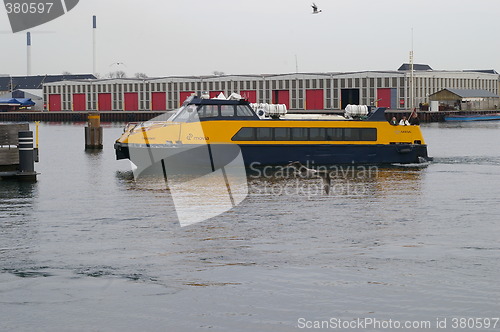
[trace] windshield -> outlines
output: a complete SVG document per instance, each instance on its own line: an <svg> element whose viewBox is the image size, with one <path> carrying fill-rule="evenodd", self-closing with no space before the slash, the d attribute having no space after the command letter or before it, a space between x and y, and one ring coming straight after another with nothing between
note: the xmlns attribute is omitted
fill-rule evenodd
<svg viewBox="0 0 500 332"><path fill-rule="evenodd" d="M196 116L196 105L188 105L186 106L182 106L169 120L169 121L178 122L187 122L195 120Z"/></svg>
<svg viewBox="0 0 500 332"><path fill-rule="evenodd" d="M189 104L181 107L175 114L170 117L168 121L177 122L193 122L200 121L200 119L207 119L211 118L236 119L246 117L246 118L255 116L251 108L247 105L236 105L232 104L224 105L215 105L211 104L207 105L201 105Z"/></svg>

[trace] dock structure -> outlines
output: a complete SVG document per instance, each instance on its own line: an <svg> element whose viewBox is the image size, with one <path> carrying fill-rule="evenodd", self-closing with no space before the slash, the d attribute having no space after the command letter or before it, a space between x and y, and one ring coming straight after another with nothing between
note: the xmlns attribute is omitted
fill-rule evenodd
<svg viewBox="0 0 500 332"><path fill-rule="evenodd" d="M0 123L0 180L11 179L34 182L36 179L37 174L34 168L34 163L37 158L37 152L34 148L33 132L29 130L29 123Z"/></svg>
<svg viewBox="0 0 500 332"><path fill-rule="evenodd" d="M84 123L88 121L88 116L89 112L78 112L0 112L0 121L22 121L33 122L37 121L48 122L65 122L76 123L80 122ZM98 112L100 117L100 122L137 122L148 121L165 114L172 114L173 112L138 111L136 112L111 111L109 112ZM446 116L454 115L461 112L456 110L451 110L447 111L440 111L436 112L430 111L418 111L418 115L421 122L443 122ZM408 109L396 110L398 109L387 109L385 114L388 120L395 116L399 118L404 115L408 117L412 111ZM342 110L318 110L317 112L328 114L335 114L342 115L346 112ZM480 115L492 113L492 110L478 110L466 112L469 114L476 115ZM301 110L289 110L288 113L292 114L296 113L301 114L311 113Z"/></svg>
<svg viewBox="0 0 500 332"><path fill-rule="evenodd" d="M67 112L0 112L0 121L9 121L13 122L17 121L36 122L34 121L51 122L87 122L89 111L69 111ZM139 111L135 112L113 111L108 112L99 112L101 120L101 122L134 122L147 121L165 113L165 111L160 112L152 111Z"/></svg>

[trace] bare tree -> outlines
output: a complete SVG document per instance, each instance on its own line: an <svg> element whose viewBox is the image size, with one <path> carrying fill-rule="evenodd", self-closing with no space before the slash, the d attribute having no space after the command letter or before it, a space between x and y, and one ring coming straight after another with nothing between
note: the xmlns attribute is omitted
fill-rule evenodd
<svg viewBox="0 0 500 332"><path fill-rule="evenodd" d="M213 75L217 76L221 76L225 75L225 73L221 71L216 71L218 70L214 71L213 72L212 71Z"/></svg>
<svg viewBox="0 0 500 332"><path fill-rule="evenodd" d="M63 71L62 74L63 75L65 76L72 75L69 71Z"/></svg>
<svg viewBox="0 0 500 332"><path fill-rule="evenodd" d="M147 79L148 77L148 75L144 73L140 72L136 73L135 73L134 77L138 79Z"/></svg>
<svg viewBox="0 0 500 332"><path fill-rule="evenodd" d="M124 71L120 70L112 72L111 72L107 74L107 77L110 78L126 78L127 76L127 75Z"/></svg>

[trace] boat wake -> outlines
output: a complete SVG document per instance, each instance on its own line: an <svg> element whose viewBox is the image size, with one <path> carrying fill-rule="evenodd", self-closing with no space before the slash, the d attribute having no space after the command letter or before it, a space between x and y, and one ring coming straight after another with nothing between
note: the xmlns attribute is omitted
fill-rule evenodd
<svg viewBox="0 0 500 332"><path fill-rule="evenodd" d="M457 156L455 157L451 157L435 158L434 163L441 164L459 164L480 165L485 165L500 166L500 157L484 156Z"/></svg>
<svg viewBox="0 0 500 332"><path fill-rule="evenodd" d="M399 163L395 163L391 164L392 166L408 168L424 168L430 165L431 163L431 161L426 159L422 157L419 157L419 162L417 163L409 163L405 164Z"/></svg>

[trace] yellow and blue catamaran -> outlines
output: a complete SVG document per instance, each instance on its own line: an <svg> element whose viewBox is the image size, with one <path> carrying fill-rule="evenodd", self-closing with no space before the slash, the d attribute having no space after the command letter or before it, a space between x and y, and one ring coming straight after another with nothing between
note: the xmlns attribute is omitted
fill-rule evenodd
<svg viewBox="0 0 500 332"><path fill-rule="evenodd" d="M145 122L129 124L115 145L117 159L133 159L131 151L145 151L144 156L152 156L152 152L162 151L159 156L183 155L182 161L192 163L197 162L199 148L209 148L210 155L238 147L242 154L245 166L272 165L286 165L295 161L305 164L325 165L394 164L409 164L429 161L426 145L419 126L406 126L392 125L386 120L383 108L375 108L369 112L349 114L345 116L322 114L288 114L284 105L274 105L252 104L240 98L208 99L191 95L173 115L168 118ZM222 158L229 162L229 156Z"/></svg>

